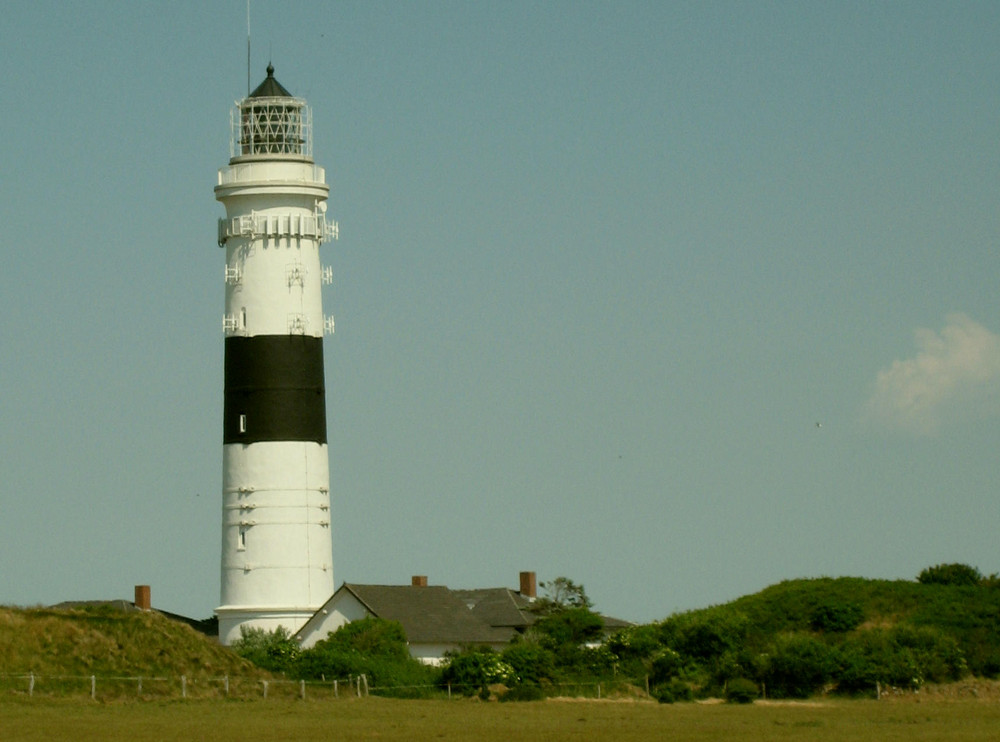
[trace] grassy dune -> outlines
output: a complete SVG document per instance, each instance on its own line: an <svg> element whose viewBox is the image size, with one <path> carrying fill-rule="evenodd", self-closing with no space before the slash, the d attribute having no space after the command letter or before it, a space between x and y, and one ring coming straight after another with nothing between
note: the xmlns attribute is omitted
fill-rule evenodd
<svg viewBox="0 0 1000 742"><path fill-rule="evenodd" d="M187 676L191 678L227 675L264 678L270 676L216 642L185 625L168 619L155 612L125 612L108 606L73 610L0 608L0 673L19 674L33 672L37 675L160 676Z"/></svg>

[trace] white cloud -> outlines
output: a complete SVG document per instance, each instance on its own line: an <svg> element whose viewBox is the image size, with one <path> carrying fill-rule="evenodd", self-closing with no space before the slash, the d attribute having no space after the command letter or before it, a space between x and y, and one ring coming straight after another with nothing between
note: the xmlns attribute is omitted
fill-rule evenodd
<svg viewBox="0 0 1000 742"><path fill-rule="evenodd" d="M996 411L1000 393L1000 337L960 312L946 316L946 326L939 334L929 329L917 329L915 335L918 351L914 358L896 361L878 373L875 390L866 407L867 416L878 423L922 434L934 434L943 421L968 414Z"/></svg>

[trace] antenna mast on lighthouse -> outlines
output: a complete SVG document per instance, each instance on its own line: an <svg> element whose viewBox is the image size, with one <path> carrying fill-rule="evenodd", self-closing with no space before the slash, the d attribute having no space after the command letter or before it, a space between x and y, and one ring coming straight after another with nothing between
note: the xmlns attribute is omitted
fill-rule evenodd
<svg viewBox="0 0 1000 742"><path fill-rule="evenodd" d="M251 43L250 20L250 0L247 0L247 97L249 97L251 89L250 87L251 81L250 73L251 55Z"/></svg>

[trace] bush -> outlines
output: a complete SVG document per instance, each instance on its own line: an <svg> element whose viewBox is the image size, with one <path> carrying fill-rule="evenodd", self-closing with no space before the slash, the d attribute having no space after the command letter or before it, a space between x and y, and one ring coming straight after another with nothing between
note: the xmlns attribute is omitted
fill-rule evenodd
<svg viewBox="0 0 1000 742"><path fill-rule="evenodd" d="M490 684L501 683L508 686L517 685L517 677L513 667L503 660L501 656L488 647L474 647L449 656L439 678L439 684L443 686L451 686L466 695L481 694L485 691L488 697L488 688Z"/></svg>
<svg viewBox="0 0 1000 742"><path fill-rule="evenodd" d="M284 627L280 626L270 633L260 628L252 628L242 624L240 628L241 637L230 646L240 656L252 662L257 666L272 672L284 672L292 668L300 653L299 646Z"/></svg>
<svg viewBox="0 0 1000 742"><path fill-rule="evenodd" d="M541 618L533 625L534 630L542 635L542 643L549 648L554 649L565 646L577 647L590 641L600 639L603 629L603 619L598 615L583 607L577 608L568 608Z"/></svg>
<svg viewBox="0 0 1000 742"><path fill-rule="evenodd" d="M949 564L941 564L926 568L919 573L917 580L922 584L935 584L957 586L977 586L982 582L983 576L977 568L962 563L951 563Z"/></svg>
<svg viewBox="0 0 1000 742"><path fill-rule="evenodd" d="M654 658L651 664L650 675L650 679L653 684L659 685L667 682L677 677L681 672L683 664L681 656L676 652L666 647Z"/></svg>
<svg viewBox="0 0 1000 742"><path fill-rule="evenodd" d="M554 678L556 673L556 659L553 652L538 645L525 642L519 642L506 647L501 654L501 659L512 667L520 684L537 684L543 680L550 680Z"/></svg>
<svg viewBox="0 0 1000 742"><path fill-rule="evenodd" d="M918 688L924 681L941 682L960 679L966 672L964 656L953 638L933 628L901 625L889 630L875 630L863 632L845 643L837 676L839 689L850 693L871 691L878 683L903 688Z"/></svg>
<svg viewBox="0 0 1000 742"><path fill-rule="evenodd" d="M769 659L766 682L771 696L776 697L805 698L819 690L830 680L837 665L838 658L835 651L819 640L811 636L802 634L785 635L779 638Z"/></svg>
<svg viewBox="0 0 1000 742"><path fill-rule="evenodd" d="M406 695L419 695L423 692L412 690L417 686L432 685L435 671L410 657L405 636L400 623L376 618L365 618L345 625L311 648L302 651L292 671L299 679L342 678L365 675L371 685L385 691L404 686L408 687Z"/></svg>
<svg viewBox="0 0 1000 742"><path fill-rule="evenodd" d="M515 686L499 697L499 700L503 702L516 701L532 701L541 700L545 697L542 688L536 683L529 682L520 684Z"/></svg>
<svg viewBox="0 0 1000 742"><path fill-rule="evenodd" d="M315 645L316 648L352 651L370 657L380 657L397 660L410 659L405 633L400 622L371 617L367 617L346 624Z"/></svg>
<svg viewBox="0 0 1000 742"><path fill-rule="evenodd" d="M726 700L730 703L748 704L753 702L759 695L759 690L756 684L752 681L746 678L736 678L727 683L726 694Z"/></svg>
<svg viewBox="0 0 1000 742"><path fill-rule="evenodd" d="M864 614L860 605L850 602L829 602L819 606L813 611L810 622L811 627L816 631L842 633L850 631L858 627L864 619Z"/></svg>
<svg viewBox="0 0 1000 742"><path fill-rule="evenodd" d="M718 657L727 652L740 649L746 640L750 624L745 614L722 607L692 614L685 614L667 619L661 627L661 636L663 643L674 648L682 655L686 655L700 661L706 661Z"/></svg>
<svg viewBox="0 0 1000 742"><path fill-rule="evenodd" d="M690 684L679 679L675 678L667 682L653 686L650 691L651 696L661 703L669 703L690 701L693 700L694 694Z"/></svg>
<svg viewBox="0 0 1000 742"><path fill-rule="evenodd" d="M628 627L617 632L608 639L607 646L620 660L625 661L632 659L643 659L653 656L660 647L658 636L658 627L654 624Z"/></svg>

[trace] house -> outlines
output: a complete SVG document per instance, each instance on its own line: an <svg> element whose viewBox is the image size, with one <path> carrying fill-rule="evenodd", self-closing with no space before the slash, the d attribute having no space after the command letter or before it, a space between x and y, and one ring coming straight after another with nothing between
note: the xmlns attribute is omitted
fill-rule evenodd
<svg viewBox="0 0 1000 742"><path fill-rule="evenodd" d="M213 638L218 638L218 621L216 617L205 619L196 619L151 607L151 590L149 585L135 585L134 602L130 602L123 599L111 600L87 600L65 601L48 607L57 610L67 610L105 607L122 612L148 611L152 610L169 619L189 626L200 633Z"/></svg>
<svg viewBox="0 0 1000 742"><path fill-rule="evenodd" d="M523 633L538 617L531 609L536 597L535 572L521 572L520 589L496 588L453 590L443 586L428 586L426 576L413 576L410 585L367 585L344 583L334 594L293 636L303 648L311 647L347 623L367 617L374 617L400 622L408 640L411 656L427 664L437 665L443 662L446 653L471 645L485 645L500 651L517 635ZM603 616L606 635L631 624L621 620Z"/></svg>
<svg viewBox="0 0 1000 742"><path fill-rule="evenodd" d="M411 655L425 664L439 664L444 658L445 653L469 645L486 645L499 650L503 648L515 634L512 628L491 626L473 613L451 590L442 586L427 586L425 577L415 577L410 586L343 584L294 636L303 648L309 648L347 623L367 617L374 617L400 622L407 637Z"/></svg>

